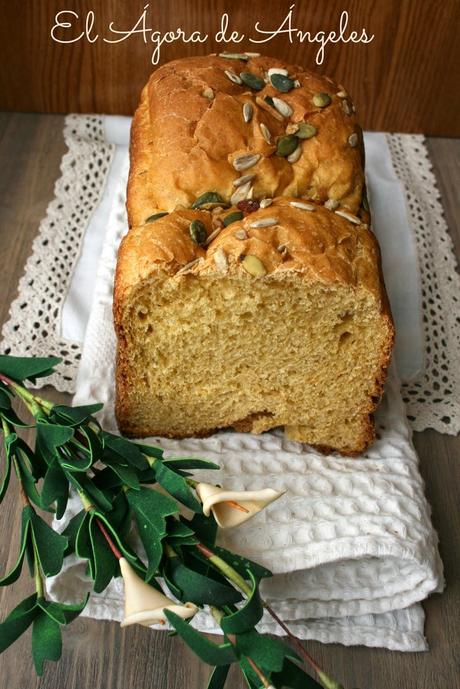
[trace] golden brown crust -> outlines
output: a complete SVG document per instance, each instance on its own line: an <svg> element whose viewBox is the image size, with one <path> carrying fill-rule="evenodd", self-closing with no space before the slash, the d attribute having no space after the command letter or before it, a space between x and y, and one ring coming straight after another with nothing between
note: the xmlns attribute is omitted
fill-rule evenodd
<svg viewBox="0 0 460 689"><path fill-rule="evenodd" d="M140 224L157 209L170 211L182 207L190 207L196 197L207 191L218 191L227 202L234 190L232 184L238 174L231 163L235 157L245 153L260 153L262 159L250 170L257 175L254 184L254 197L303 196L322 203L329 199L339 200L342 207L356 213L360 206L364 183L362 134L354 113L353 105L342 89L329 79L269 57L256 57L244 62L213 56L204 56L173 61L155 70L142 93L140 104L133 121L131 140L131 162L127 206L130 227ZM305 121L315 126L318 134L301 142L302 156L293 164L275 154L275 146L266 143L260 128L261 122L267 127L274 140L284 134L289 122L299 123ZM231 82L225 74L225 69L237 73L248 71L265 79L269 68L286 68L292 78L299 81L301 87L282 94L269 83L259 92ZM264 96L279 97L293 109L290 118L282 118L274 108L264 102ZM315 106L312 100L317 93L328 93L332 104L322 108ZM251 102L254 110L250 123L244 121L242 107L245 102ZM357 133L358 145L350 146L349 137ZM210 93L214 94L212 100L203 93Z"/></svg>

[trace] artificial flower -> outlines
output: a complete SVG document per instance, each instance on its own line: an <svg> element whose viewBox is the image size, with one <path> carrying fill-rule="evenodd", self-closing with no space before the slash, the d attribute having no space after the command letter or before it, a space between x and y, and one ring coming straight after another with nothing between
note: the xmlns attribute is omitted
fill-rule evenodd
<svg viewBox="0 0 460 689"><path fill-rule="evenodd" d="M241 524L251 518L272 502L279 498L283 493L270 488L253 491L232 491L207 483L200 483L195 488L196 492L202 503L204 515L208 517L212 513L220 528L229 528Z"/></svg>

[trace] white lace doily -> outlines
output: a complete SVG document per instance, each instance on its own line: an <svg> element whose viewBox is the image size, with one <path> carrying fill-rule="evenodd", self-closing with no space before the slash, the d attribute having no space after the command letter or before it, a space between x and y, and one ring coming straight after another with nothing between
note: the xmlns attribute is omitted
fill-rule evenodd
<svg viewBox="0 0 460 689"><path fill-rule="evenodd" d="M66 118L64 136L68 149L62 160L62 174L55 187L55 196L40 227L18 288L19 294L10 307L10 318L3 328L0 352L28 355L59 355L64 360L50 381L58 390L74 392L78 363L81 356L81 344L63 339L61 332L61 311L88 222L101 196L114 149L105 138L102 116L71 115ZM419 431L430 427L445 433L456 434L460 431L460 323L458 299L460 294L460 278L457 273L453 247L443 215L443 211L423 136L386 134L394 168L405 189L411 226L417 245L421 273L426 350L424 375L403 386L403 395L412 427Z"/></svg>
<svg viewBox="0 0 460 689"><path fill-rule="evenodd" d="M60 391L73 392L81 354L81 344L63 339L61 335L61 312L74 267L78 259L85 231L91 215L99 202L115 147L105 141L102 116L70 115L66 118L63 135L68 149L61 161L61 175L55 184L53 200L48 205L46 216L41 222L32 246L32 253L26 263L24 273L18 285L18 297L11 303L9 320L3 325L0 351L5 354L12 353L18 356L59 356L63 360L54 375L38 383L39 388L45 384L51 384Z"/></svg>

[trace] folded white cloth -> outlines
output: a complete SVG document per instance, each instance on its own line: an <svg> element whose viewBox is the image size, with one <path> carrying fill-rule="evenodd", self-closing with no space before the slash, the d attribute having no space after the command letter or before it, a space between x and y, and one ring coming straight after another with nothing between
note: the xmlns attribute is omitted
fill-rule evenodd
<svg viewBox="0 0 460 689"><path fill-rule="evenodd" d="M287 490L286 495L249 522L220 536L222 544L268 566L276 575L264 583L263 594L300 637L347 644L362 644L402 650L422 650L427 648L423 633L423 610L418 603L431 593L443 589L442 568L437 549L437 538L433 529L408 425L401 400L396 372L392 370L384 401L377 414L379 438L362 459L347 459L335 456L325 457L297 443L287 441L277 432L257 436L228 432L220 433L206 439L156 440L168 453L211 457L221 465L221 472L201 472L202 477L232 488L272 487ZM125 156L111 189L112 203L92 296L74 404L101 401L106 403L100 420L107 429L115 428L113 408L115 339L112 324L112 290L117 248L126 227L124 204L128 164ZM120 619L122 604L121 580L115 580L103 594L92 596L85 613L98 618ZM79 565L70 560L67 571L51 582L50 593L62 599L73 599L85 585ZM215 630L212 620L203 612L194 620L199 628L209 631ZM274 633L281 631L265 616L260 629ZM79 509L72 501L66 519Z"/></svg>

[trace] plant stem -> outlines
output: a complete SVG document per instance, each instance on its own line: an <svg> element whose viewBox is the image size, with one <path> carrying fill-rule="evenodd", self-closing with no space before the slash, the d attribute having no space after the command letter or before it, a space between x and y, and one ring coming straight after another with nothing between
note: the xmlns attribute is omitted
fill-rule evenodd
<svg viewBox="0 0 460 689"><path fill-rule="evenodd" d="M123 556L121 552L115 544L111 538L105 526L101 520L97 517L95 517L95 520L106 541L115 557L120 560Z"/></svg>
<svg viewBox="0 0 460 689"><path fill-rule="evenodd" d="M281 627L304 660L314 669L325 689L343 689L341 684L329 677L315 661L304 647L298 638L294 635L286 624L282 621L269 604L261 600L263 606L274 620ZM239 573L235 570L226 562L203 544L200 543L195 546L227 579L233 583L248 597L251 593L251 588Z"/></svg>
<svg viewBox="0 0 460 689"><path fill-rule="evenodd" d="M245 656L248 663L259 678L265 688L268 689L272 686L269 680L255 662L249 657ZM210 610L213 617L216 622L220 625L221 620L224 615L224 612L218 608L210 605ZM230 642L233 646L236 646L236 638L233 634L228 634L227 637Z"/></svg>

